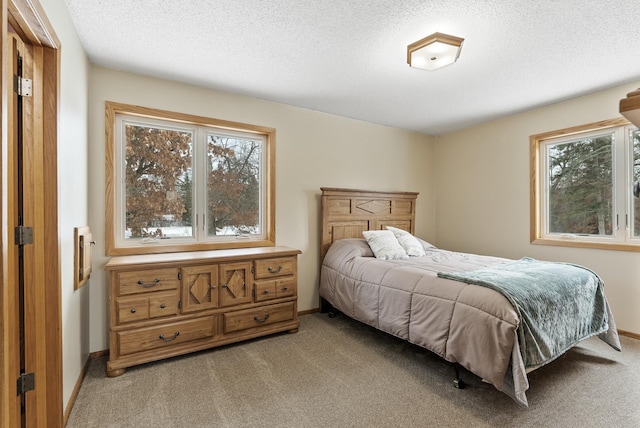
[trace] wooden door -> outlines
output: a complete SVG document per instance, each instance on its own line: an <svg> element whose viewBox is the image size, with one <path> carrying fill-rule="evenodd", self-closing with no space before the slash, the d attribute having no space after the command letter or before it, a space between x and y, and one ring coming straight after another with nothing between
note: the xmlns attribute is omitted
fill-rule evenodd
<svg viewBox="0 0 640 428"><path fill-rule="evenodd" d="M13 205L9 214L14 232L13 243L8 250L13 253L13 271L10 275L17 303L15 311L19 334L17 346L11 348L11 353L18 353L19 371L16 381L16 396L20 403L21 427L36 427L47 421L46 400L42 394L47 394L47 337L45 313L48 305L57 306L55 302L49 302L44 298L47 294L45 272L45 235L43 199L43 127L39 120L42 115L42 80L38 74L41 70L42 50L24 42L19 35L12 33L9 37L12 53L13 90L9 106L10 130L9 143L13 151L12 168L14 174ZM55 391L55 385L51 385L51 391ZM44 391L36 393L36 387Z"/></svg>
<svg viewBox="0 0 640 428"><path fill-rule="evenodd" d="M214 308L218 307L218 265L205 265L203 266L185 267L181 269L182 275L182 312L185 313Z"/></svg>
<svg viewBox="0 0 640 428"><path fill-rule="evenodd" d="M3 371L0 381L2 385L2 398L4 414L0 426L20 427L23 423L21 413L23 396L17 394L15 383L21 374L23 355L23 304L19 290L19 250L13 243L14 239L10 234L16 227L18 223L18 194L15 190L18 186L18 155L17 150L18 128L17 96L12 95L8 97L6 109L7 125L7 145L3 144L2 175L3 185L3 213L6 217L6 226L2 229L3 259L2 301L3 317L2 341ZM9 71L12 76L17 67L17 52L21 44L20 40L12 37L5 45L10 54ZM4 86L9 84L3 79ZM5 88L9 94L13 93Z"/></svg>
<svg viewBox="0 0 640 428"><path fill-rule="evenodd" d="M11 0L2 4L3 35L2 64L2 139L1 164L2 198L0 204L2 215L1 241L2 247L0 306L2 310L2 325L0 329L0 353L2 372L0 383L0 426L15 427L58 427L63 425L62 399L61 306L57 203L57 114L59 71L59 57L56 38L38 1ZM35 28L47 30L34 32Z"/></svg>
<svg viewBox="0 0 640 428"><path fill-rule="evenodd" d="M251 271L251 262L246 262L228 263L220 264L220 306L223 307L252 302L253 297L252 293L253 289L253 277Z"/></svg>

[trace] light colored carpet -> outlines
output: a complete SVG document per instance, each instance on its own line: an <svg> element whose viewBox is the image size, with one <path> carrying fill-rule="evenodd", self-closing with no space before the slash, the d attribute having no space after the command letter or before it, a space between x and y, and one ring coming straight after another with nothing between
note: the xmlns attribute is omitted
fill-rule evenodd
<svg viewBox="0 0 640 428"><path fill-rule="evenodd" d="M468 387L461 390L453 388L454 371L451 365L433 354L340 315L332 320L325 313L300 316L300 331L295 334L281 334L131 368L119 378L106 378L105 359L93 360L70 415L68 427L338 427L640 427L640 341L622 337L623 352L617 352L596 338L586 340L552 363L530 374L529 409L522 408L507 396L465 370L461 375Z"/></svg>

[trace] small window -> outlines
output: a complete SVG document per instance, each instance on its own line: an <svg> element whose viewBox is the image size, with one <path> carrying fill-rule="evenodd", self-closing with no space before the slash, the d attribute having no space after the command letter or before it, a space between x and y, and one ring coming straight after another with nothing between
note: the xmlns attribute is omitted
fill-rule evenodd
<svg viewBox="0 0 640 428"><path fill-rule="evenodd" d="M640 183L640 150L638 130L622 118L531 136L531 183L532 205L531 239L533 243L586 247L637 250L633 246L640 246L640 203L633 193L634 183Z"/></svg>
<svg viewBox="0 0 640 428"><path fill-rule="evenodd" d="M107 146L106 166L107 182L107 255L133 254L274 245L274 145L275 131L272 129L108 102L106 114Z"/></svg>

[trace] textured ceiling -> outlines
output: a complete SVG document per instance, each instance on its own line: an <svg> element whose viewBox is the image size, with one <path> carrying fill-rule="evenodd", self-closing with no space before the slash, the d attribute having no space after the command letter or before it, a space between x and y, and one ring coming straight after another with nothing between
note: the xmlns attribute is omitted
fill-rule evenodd
<svg viewBox="0 0 640 428"><path fill-rule="evenodd" d="M619 85L640 80L640 1L634 0L276 0L65 0L80 38L92 64L179 81L433 135L442 134L507 115ZM448 33L465 39L460 59L454 64L433 72L410 68L406 63L406 46L434 32Z"/></svg>

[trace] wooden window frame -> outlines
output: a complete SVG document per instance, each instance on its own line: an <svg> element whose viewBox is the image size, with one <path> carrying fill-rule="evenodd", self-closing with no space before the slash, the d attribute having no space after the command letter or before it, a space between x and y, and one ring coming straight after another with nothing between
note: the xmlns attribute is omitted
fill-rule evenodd
<svg viewBox="0 0 640 428"><path fill-rule="evenodd" d="M580 238L572 239L554 239L544 235L542 228L542 196L540 189L542 182L541 169L542 157L541 148L545 142L562 137L568 137L584 133L610 130L631 125L629 121L623 118L618 118L587 124L543 133L530 136L530 243L540 245L547 245L580 248L588 248L627 251L640 252L640 243L633 243L629 240L625 241L605 242Z"/></svg>
<svg viewBox="0 0 640 428"><path fill-rule="evenodd" d="M211 118L107 101L105 105L105 132L106 136L105 173L105 252L107 256L129 255L221 249L275 246L275 129L267 127L234 122ZM222 240L219 242L207 241L183 243L165 243L119 246L116 237L116 210L118 206L116 202L116 151L117 147L116 136L116 116L120 114L169 121L180 124L203 126L229 131L235 131L259 135L264 137L266 142L265 153L266 157L264 215L265 239Z"/></svg>

